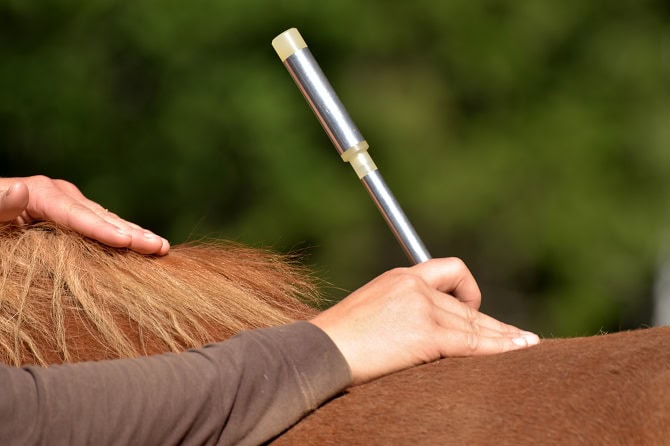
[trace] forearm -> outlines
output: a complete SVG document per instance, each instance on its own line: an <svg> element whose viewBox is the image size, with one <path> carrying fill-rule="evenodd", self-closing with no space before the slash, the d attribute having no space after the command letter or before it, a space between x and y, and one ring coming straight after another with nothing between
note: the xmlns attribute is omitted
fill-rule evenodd
<svg viewBox="0 0 670 446"><path fill-rule="evenodd" d="M163 355L147 358L58 366L47 368L3 369L0 385L5 387L0 406L0 438L6 442L28 444L43 441L67 444L174 444L184 442L198 444L258 444L276 435L350 383L350 372L344 359L327 336L309 323L302 322L288 326L248 332L224 342L182 354Z"/></svg>

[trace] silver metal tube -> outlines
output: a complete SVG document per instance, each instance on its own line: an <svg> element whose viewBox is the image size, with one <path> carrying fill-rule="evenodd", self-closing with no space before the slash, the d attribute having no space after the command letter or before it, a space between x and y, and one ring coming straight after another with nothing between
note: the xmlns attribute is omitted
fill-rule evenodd
<svg viewBox="0 0 670 446"><path fill-rule="evenodd" d="M367 151L369 145L353 122L302 38L296 29L292 28L273 39L273 46L326 132L344 161L350 162L395 236L405 252L413 263L420 263L430 259L431 257L382 177Z"/></svg>
<svg viewBox="0 0 670 446"><path fill-rule="evenodd" d="M324 74L310 52L309 48L306 47L297 51L285 60L284 64L313 110L340 155L348 149L365 140L352 120Z"/></svg>
<svg viewBox="0 0 670 446"><path fill-rule="evenodd" d="M416 264L429 260L431 257L426 248L397 202L378 170L374 170L362 178L363 183L403 249L411 261Z"/></svg>

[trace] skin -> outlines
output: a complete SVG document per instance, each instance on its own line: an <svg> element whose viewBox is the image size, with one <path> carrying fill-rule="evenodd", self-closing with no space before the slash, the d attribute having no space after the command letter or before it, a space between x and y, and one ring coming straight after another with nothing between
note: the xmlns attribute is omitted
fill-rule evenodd
<svg viewBox="0 0 670 446"><path fill-rule="evenodd" d="M536 335L503 323L478 311L481 301L481 293L472 274L461 260L454 258L434 259L412 267L395 269L381 275L310 321L327 333L343 354L350 367L354 384L359 384L387 374L444 357L494 354L527 347L538 343L540 339ZM98 204L88 199L71 183L42 176L33 176L24 178L0 178L0 222L23 224L36 220L50 220L113 247L128 248L144 254L166 255L170 246L166 240L109 212Z"/></svg>
<svg viewBox="0 0 670 446"><path fill-rule="evenodd" d="M118 248L128 248L143 254L166 255L171 245L167 240L151 232L125 220L85 197L76 186L69 182L39 175L22 178L0 178L0 222L19 224L25 224L38 220L48 220L62 225L107 245Z"/></svg>

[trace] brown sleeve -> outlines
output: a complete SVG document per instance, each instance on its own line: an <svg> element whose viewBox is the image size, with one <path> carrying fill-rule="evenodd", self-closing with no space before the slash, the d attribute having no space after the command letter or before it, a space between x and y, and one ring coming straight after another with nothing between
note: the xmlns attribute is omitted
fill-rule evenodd
<svg viewBox="0 0 670 446"><path fill-rule="evenodd" d="M351 376L346 361L327 335L309 322L298 322L287 326L248 331L221 343L179 354L167 354L143 358L55 366L15 368L0 366L0 444L146 444L257 444L272 438L350 384Z"/></svg>

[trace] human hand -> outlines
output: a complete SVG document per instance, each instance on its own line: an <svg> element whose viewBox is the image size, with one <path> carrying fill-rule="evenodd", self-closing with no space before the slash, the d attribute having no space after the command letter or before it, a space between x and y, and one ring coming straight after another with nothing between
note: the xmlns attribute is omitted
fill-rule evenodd
<svg viewBox="0 0 670 446"><path fill-rule="evenodd" d="M465 356L500 353L538 344L538 336L503 323L478 311L481 295L475 279L461 260L453 258L431 260L409 268L398 268L385 273L359 289L339 303L315 317L311 322L328 334L343 354L351 369L354 384L359 384L386 374L449 356Z"/></svg>
<svg viewBox="0 0 670 446"><path fill-rule="evenodd" d="M110 212L98 204L86 198L75 185L64 180L56 180L41 175L22 178L0 178L0 222L12 222L18 224L26 224L36 220L47 220L59 224L112 247L128 248L143 254L151 254L166 255L170 247L168 241L137 225L129 222Z"/></svg>

